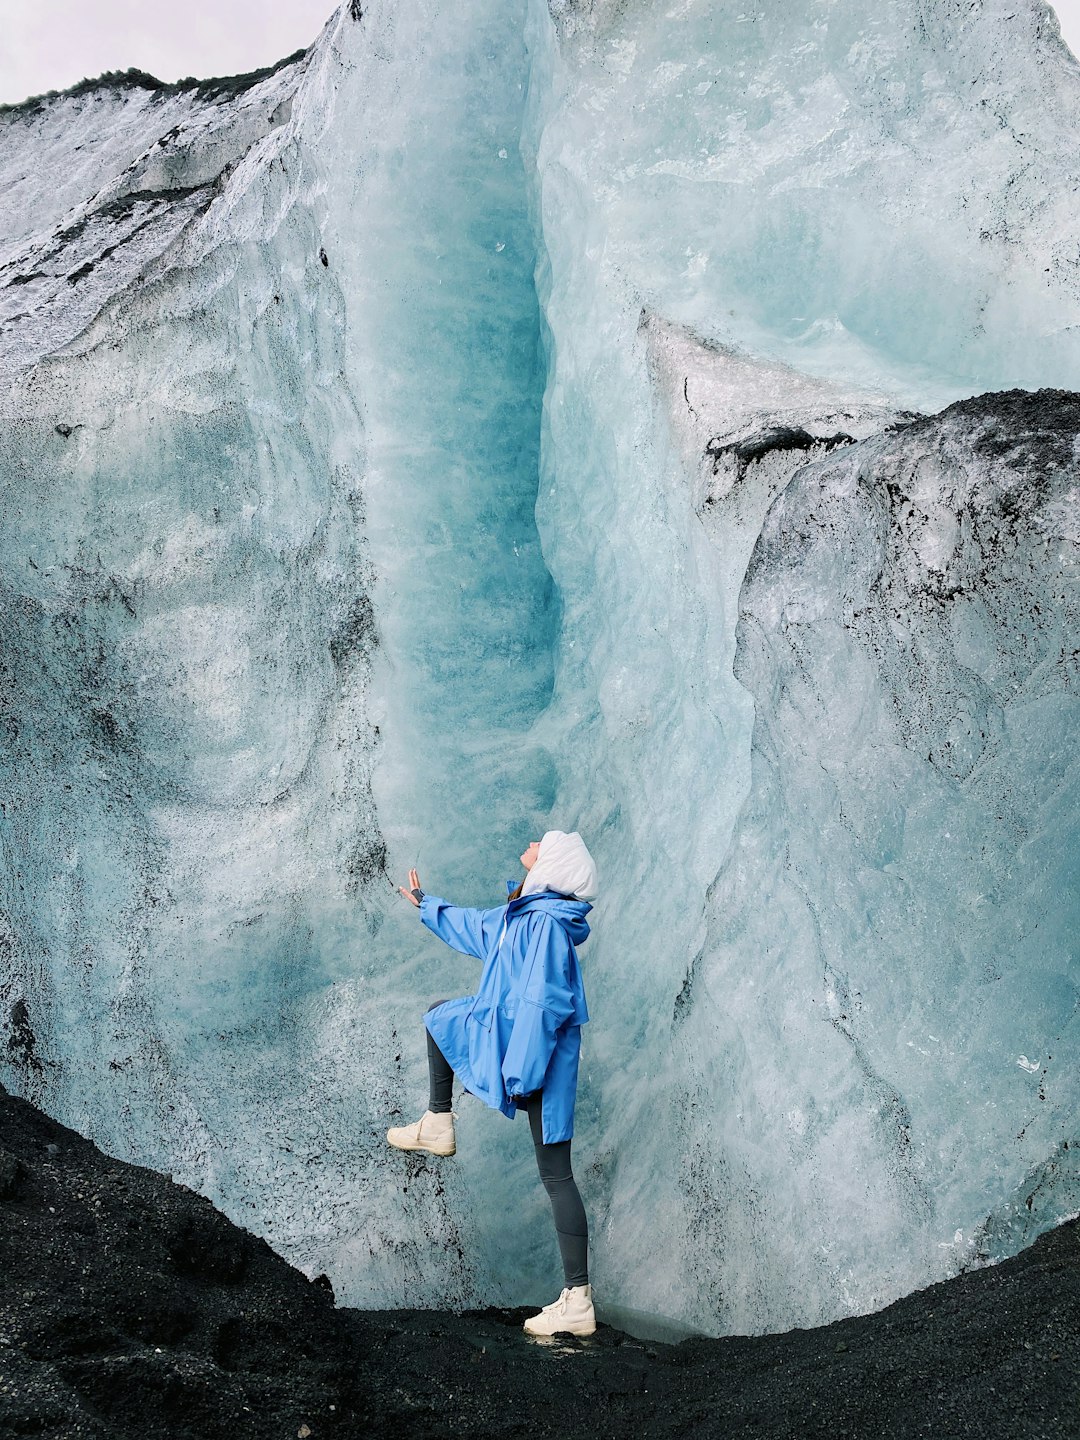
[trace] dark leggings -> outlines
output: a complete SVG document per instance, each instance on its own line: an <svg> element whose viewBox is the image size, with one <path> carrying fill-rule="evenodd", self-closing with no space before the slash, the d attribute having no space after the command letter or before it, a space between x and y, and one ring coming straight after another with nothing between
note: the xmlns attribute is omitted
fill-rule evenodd
<svg viewBox="0 0 1080 1440"><path fill-rule="evenodd" d="M540 1176L551 1202L567 1287L588 1285L588 1228L585 1210L571 1167L571 1140L545 1144L542 1139L541 1090L524 1097ZM454 1072L429 1031L425 1031L429 1066L429 1109L435 1113L450 1113Z"/></svg>

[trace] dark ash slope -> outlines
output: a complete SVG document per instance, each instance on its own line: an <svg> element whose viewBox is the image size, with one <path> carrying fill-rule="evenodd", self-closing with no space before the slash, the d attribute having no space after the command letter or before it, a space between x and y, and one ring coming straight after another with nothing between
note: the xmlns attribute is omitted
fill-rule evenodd
<svg viewBox="0 0 1080 1440"><path fill-rule="evenodd" d="M603 1324L590 1340L529 1341L520 1328L527 1309L465 1313L337 1310L326 1280L310 1282L255 1237L233 1225L204 1199L154 1172L112 1159L29 1104L0 1091L0 1436L127 1438L250 1437L470 1436L580 1436L897 1437L1075 1440L1080 1433L1080 1228L1075 1220L1049 1232L1016 1258L911 1295L877 1314L783 1335L644 1344Z"/></svg>

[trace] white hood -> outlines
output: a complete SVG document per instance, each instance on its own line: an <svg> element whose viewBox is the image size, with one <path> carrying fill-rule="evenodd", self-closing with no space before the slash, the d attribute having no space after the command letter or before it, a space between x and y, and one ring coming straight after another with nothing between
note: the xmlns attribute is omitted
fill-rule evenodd
<svg viewBox="0 0 1080 1440"><path fill-rule="evenodd" d="M580 900L592 900L598 893L596 864L579 834L552 830L545 833L540 843L538 858L527 875L521 891L522 896L546 890L553 890Z"/></svg>

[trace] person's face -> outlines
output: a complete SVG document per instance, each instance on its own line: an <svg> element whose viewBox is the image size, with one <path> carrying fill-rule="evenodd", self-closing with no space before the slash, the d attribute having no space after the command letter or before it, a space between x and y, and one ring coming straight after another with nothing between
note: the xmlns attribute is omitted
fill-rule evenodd
<svg viewBox="0 0 1080 1440"><path fill-rule="evenodd" d="M540 845L540 841L532 841L520 858L521 862L527 870L531 870L538 857Z"/></svg>

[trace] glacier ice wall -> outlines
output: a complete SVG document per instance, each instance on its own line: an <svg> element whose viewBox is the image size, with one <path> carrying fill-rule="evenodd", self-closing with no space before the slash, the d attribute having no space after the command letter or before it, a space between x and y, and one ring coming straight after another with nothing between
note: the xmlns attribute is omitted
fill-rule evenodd
<svg viewBox="0 0 1080 1440"><path fill-rule="evenodd" d="M1053 947L1028 978L1025 1043L989 1014L969 1033L988 1044L980 1125L958 1099L965 1062L914 1071L911 1052L934 1049L964 998L933 1003L943 917L963 954L971 918L949 900L980 868L966 853L914 854L917 877L934 892L900 946L904 981L927 1006L921 1029L902 1005L882 1019L888 1062L860 1034L841 1039L833 992L863 993L879 961L865 945L857 960L841 927L813 939L798 886L770 891L761 869L781 856L794 819L808 847L830 832L834 791L807 783L820 773L804 715L783 709L809 771L788 815L782 789L763 839L751 846L748 818L760 803L767 732L793 677L733 669L741 587L765 516L797 469L830 453L855 468L860 448L838 449L982 387L1076 383L1076 262L1060 206L1073 185L1077 71L1044 7L687 6L532 6L533 85L526 144L537 165L542 297L550 347L538 522L565 613L551 724L562 759L559 808L580 806L586 833L611 834L605 914L618 914L618 945L600 934L589 975L604 991L604 1023L591 1034L590 1102L598 1147L588 1177L604 1243L647 1255L663 1214L665 1263L632 1271L635 1303L712 1328L781 1328L879 1304L953 1266L1076 1209L1076 1090L1068 1060L1076 1006L1075 879L1045 891ZM1061 534L1044 604L1075 607L1075 471L1066 446L1055 453ZM1075 856L1075 771L1051 765L1044 785L1065 855ZM1048 672L1047 745L1062 761L1072 680L1066 665ZM942 728L967 725L972 683L963 672L941 682ZM734 929L729 894L755 886L760 915ZM923 694L891 675L889 705L919 713ZM998 903L1036 918L1021 881L1001 882ZM1004 732L992 754L999 773L1028 770ZM1030 1081L1056 1055L1054 1105ZM1031 952L1011 955L1001 991L1017 986ZM929 568L950 553L945 524L925 556ZM915 1129L891 1123L889 1108L921 1117ZM837 1123L822 1117L822 1092L834 1095ZM1024 631L1019 609L995 622ZM686 1275L712 1277L687 1297ZM986 854L1014 839L997 828ZM1075 638L1075 608L1061 617Z"/></svg>
<svg viewBox="0 0 1080 1440"><path fill-rule="evenodd" d="M386 1155L384 1127L424 1099L422 1008L472 986L476 967L421 934L395 887L413 863L428 887L466 903L496 903L524 842L551 824L585 833L605 879L584 961L589 995L575 1145L598 1293L715 1331L785 1328L872 1307L974 1259L1005 1254L1080 1204L1076 1028L1076 399L1058 389L1079 386L1074 199L1078 72L1043 4L640 4L344 4L306 55L267 74L193 87L91 86L0 114L5 227L0 257L3 747L2 1077L115 1152L173 1171L357 1304L526 1302L558 1272L548 1210L523 1128L466 1102L453 1168Z"/></svg>
<svg viewBox="0 0 1080 1440"><path fill-rule="evenodd" d="M1080 1174L1075 1163L1079 818L1076 765L1078 493L1075 456L1080 400L1074 394L1011 392L977 399L805 465L769 511L743 586L736 674L756 698L752 791L709 897L708 931L672 1011L680 1061L673 1091L677 1117L718 1090L729 1097L709 1148L682 1123L695 1168L683 1179L705 1257L724 1253L734 1240L769 1259L735 1296L722 1260L716 1281L743 1314L768 1306L776 1324L809 1293L820 1297L810 1319L849 1304L865 1306L938 1272L945 1249L961 1260L1004 1253L1080 1204ZM800 1085L791 1087L776 1056L800 1054Z"/></svg>
<svg viewBox="0 0 1080 1440"><path fill-rule="evenodd" d="M343 962L337 926L364 924L363 889L383 863L370 781L371 723L364 699L376 635L362 516L362 436L354 397L343 380L344 296L321 256L324 188L313 146L320 127L320 61L315 56L231 95L104 87L8 115L5 165L25 226L5 255L6 337L29 333L26 350L11 345L3 427L5 744L5 933L16 977L6 976L11 1055L21 1063L28 1092L111 1148L174 1172L274 1232L281 1211L301 1219L305 1172L321 1131L335 1128L331 1101L313 1124L309 1098L285 1076L318 1071L321 1038L335 1023L333 978Z"/></svg>
<svg viewBox="0 0 1080 1440"><path fill-rule="evenodd" d="M20 219L6 254L5 595L12 816L4 907L12 967L4 982L10 1052L29 1092L107 1144L192 1182L303 1262L335 1272L358 1298L400 1303L415 1293L476 1301L481 1282L521 1285L520 1254L478 1271L483 1237L459 1235L480 1207L444 1201L438 1178L421 1176L411 1203L383 1134L396 1105L415 1104L421 1009L472 980L448 972L395 892L404 867L418 862L463 902L490 894L490 855L514 856L551 806L554 761L527 731L550 695L557 603L533 523L543 366L525 178L517 143L525 84L522 15L497 4L462 37L453 14L433 5L403 34L391 13L361 25L344 9L305 58L253 83L185 90L106 85L9 113L5 173ZM31 186L26 156L35 143L55 189ZM426 112L400 74L426 68Z"/></svg>

